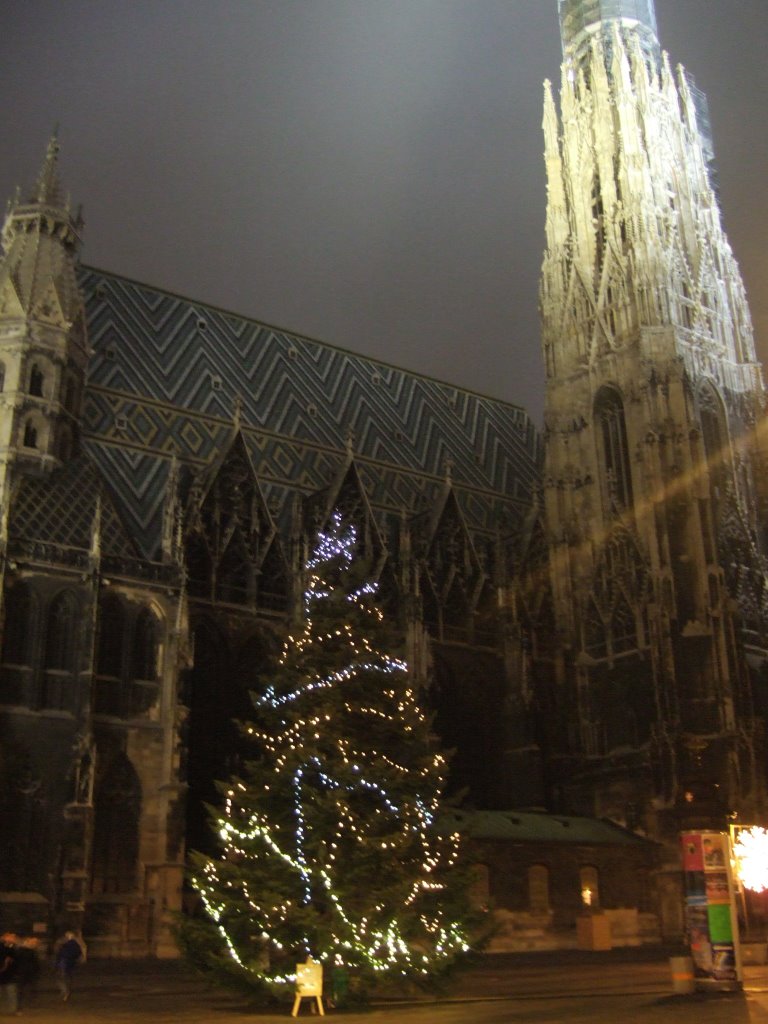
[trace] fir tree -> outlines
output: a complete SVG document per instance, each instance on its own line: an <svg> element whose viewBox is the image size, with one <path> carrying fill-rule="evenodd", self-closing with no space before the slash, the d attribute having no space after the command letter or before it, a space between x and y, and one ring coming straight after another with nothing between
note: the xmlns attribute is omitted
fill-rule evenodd
<svg viewBox="0 0 768 1024"><path fill-rule="evenodd" d="M368 978L396 975L425 978L437 973L467 948L464 933L464 888L457 880L458 835L441 835L436 827L445 767L409 677L407 664L392 654L394 640L375 601L376 584L362 581L353 564L356 532L336 514L306 565L307 579L302 620L286 641L278 665L254 701L254 722L244 726L259 754L239 777L223 787L224 809L214 822L223 847L218 859L194 855L192 880L215 931L218 947L212 958L228 971L278 990L292 985L294 964L308 956L329 966L345 966Z"/></svg>

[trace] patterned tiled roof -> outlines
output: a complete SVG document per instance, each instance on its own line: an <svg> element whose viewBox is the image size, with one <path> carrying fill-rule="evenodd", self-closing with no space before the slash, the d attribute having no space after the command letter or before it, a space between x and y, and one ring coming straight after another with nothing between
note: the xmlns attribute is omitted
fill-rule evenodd
<svg viewBox="0 0 768 1024"><path fill-rule="evenodd" d="M114 505L111 494L97 471L87 458L82 456L64 465L47 477L19 476L19 488L14 500L14 513L9 526L11 541L40 541L67 549L87 550L91 547L95 527L98 531L100 550L104 555L135 559L137 551L127 532Z"/></svg>
<svg viewBox="0 0 768 1024"><path fill-rule="evenodd" d="M172 456L193 467L207 466L231 438L236 414L264 493L279 520L291 494L319 491L334 479L350 445L373 508L413 514L431 503L449 468L462 510L471 529L491 533L499 521L515 524L529 507L537 473L538 438L523 409L312 340L93 269L81 268L80 281L84 294L92 355L83 418L84 446L125 505L123 515L146 555L153 555L159 539L165 486Z"/></svg>

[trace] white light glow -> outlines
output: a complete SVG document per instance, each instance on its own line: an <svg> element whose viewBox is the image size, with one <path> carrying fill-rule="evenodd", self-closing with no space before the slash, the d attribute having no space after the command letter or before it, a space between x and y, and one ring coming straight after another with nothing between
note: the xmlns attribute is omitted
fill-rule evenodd
<svg viewBox="0 0 768 1024"><path fill-rule="evenodd" d="M736 873L745 889L755 892L763 892L768 890L768 829L756 826L751 828L738 830L733 848L733 853Z"/></svg>

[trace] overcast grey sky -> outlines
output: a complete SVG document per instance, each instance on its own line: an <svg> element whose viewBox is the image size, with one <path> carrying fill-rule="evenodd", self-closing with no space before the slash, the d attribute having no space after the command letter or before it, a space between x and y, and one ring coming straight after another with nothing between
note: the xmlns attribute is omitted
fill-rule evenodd
<svg viewBox="0 0 768 1024"><path fill-rule="evenodd" d="M543 238L545 191L541 133L542 80L559 76L560 50L556 0L128 0L1 0L0 5L0 198L34 181L53 124L60 124L62 178L86 216L84 262L526 406L539 421L543 390L537 315L537 285ZM661 40L675 62L684 63L709 95L726 228L745 275L762 354L768 351L768 198L765 179L768 162L768 21L766 0L655 0Z"/></svg>

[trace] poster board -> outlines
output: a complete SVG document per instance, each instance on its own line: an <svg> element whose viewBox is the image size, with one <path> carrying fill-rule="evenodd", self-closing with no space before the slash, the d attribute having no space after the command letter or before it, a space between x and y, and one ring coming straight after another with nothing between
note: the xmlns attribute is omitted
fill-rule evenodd
<svg viewBox="0 0 768 1024"><path fill-rule="evenodd" d="M729 988L739 987L741 983L741 967L729 838L727 834L713 831L689 831L681 835L683 865L685 884L685 919L697 986Z"/></svg>

